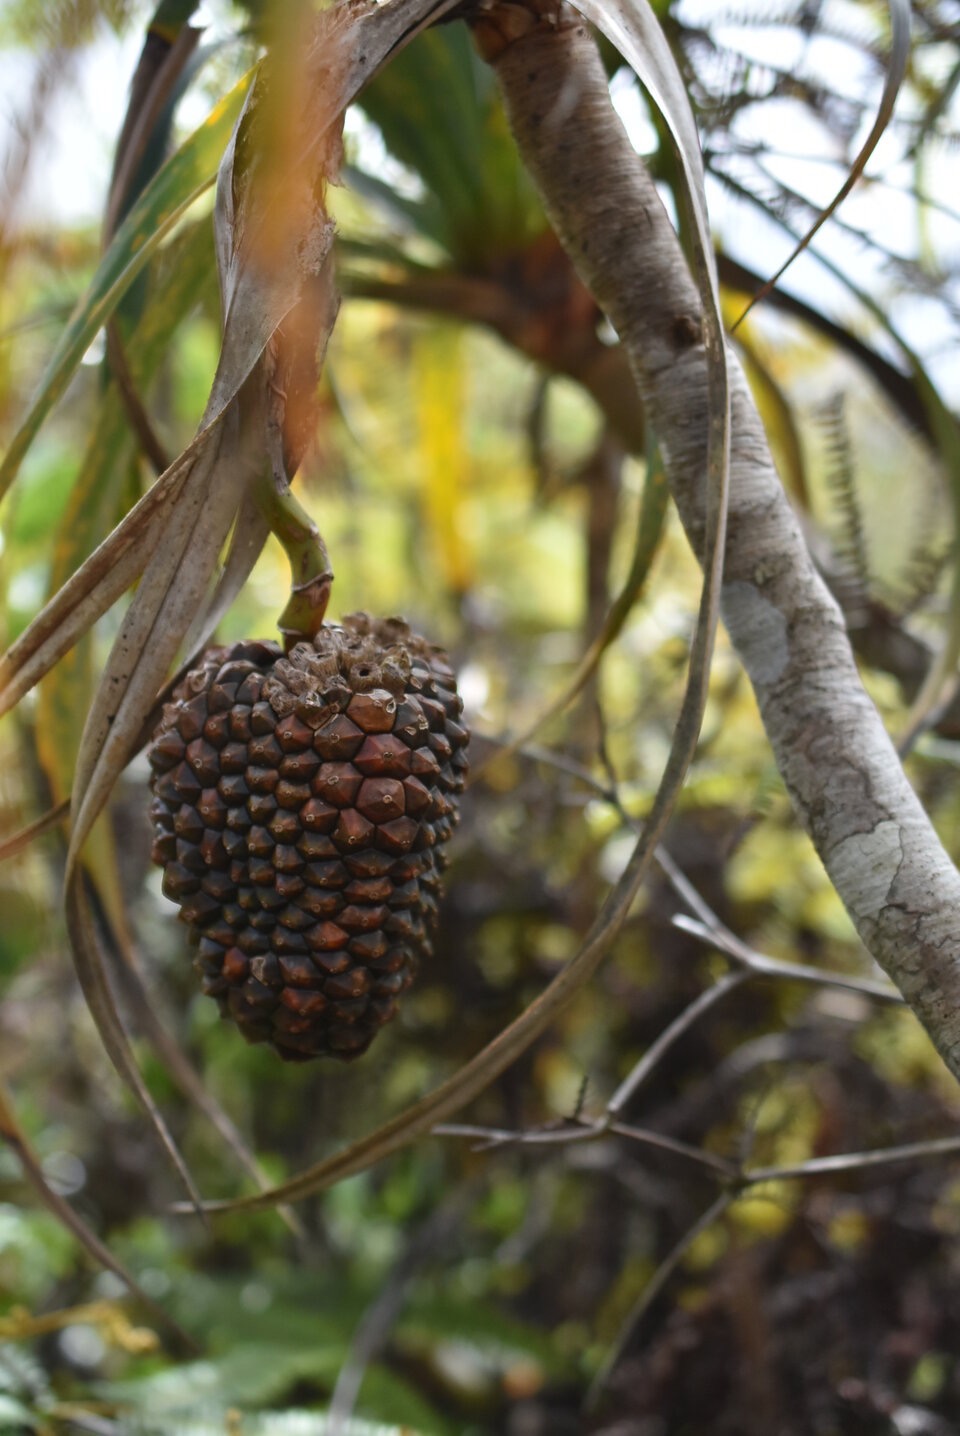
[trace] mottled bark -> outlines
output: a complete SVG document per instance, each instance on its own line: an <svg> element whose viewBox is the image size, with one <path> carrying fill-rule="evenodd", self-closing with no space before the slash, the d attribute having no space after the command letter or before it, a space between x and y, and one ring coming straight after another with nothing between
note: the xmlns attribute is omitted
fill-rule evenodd
<svg viewBox="0 0 960 1436"><path fill-rule="evenodd" d="M754 686L766 730L795 807L866 946L899 987L956 1077L960 1075L960 879L908 782L880 719L860 683L840 611L817 573L775 471L764 433L735 356L731 351L732 419L731 494L723 603L723 619ZM554 9L540 17L513 5L485 12L480 40L499 77L520 151L541 189L549 215L579 272L628 348L646 410L656 428L678 510L695 551L702 553L705 516L706 359L700 336L700 298L652 180L634 151L609 101L606 78L592 38L569 10Z"/></svg>

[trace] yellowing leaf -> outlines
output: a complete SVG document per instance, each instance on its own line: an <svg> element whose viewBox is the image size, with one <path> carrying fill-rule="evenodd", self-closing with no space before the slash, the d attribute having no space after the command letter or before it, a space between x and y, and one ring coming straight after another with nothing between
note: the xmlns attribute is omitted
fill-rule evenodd
<svg viewBox="0 0 960 1436"><path fill-rule="evenodd" d="M428 328L415 341L413 382L419 433L419 463L423 477L424 513L431 554L450 590L459 596L470 588L473 578L472 556L466 540L463 511L464 481L470 466L462 419L465 401L462 338L458 328L444 325Z"/></svg>
<svg viewBox="0 0 960 1436"><path fill-rule="evenodd" d="M89 287L63 331L41 381L39 389L0 466L0 496L12 484L24 456L54 404L62 396L91 342L115 309L123 295L191 203L212 184L222 154L250 82L246 75L218 104L207 119L160 170L138 200L112 240Z"/></svg>

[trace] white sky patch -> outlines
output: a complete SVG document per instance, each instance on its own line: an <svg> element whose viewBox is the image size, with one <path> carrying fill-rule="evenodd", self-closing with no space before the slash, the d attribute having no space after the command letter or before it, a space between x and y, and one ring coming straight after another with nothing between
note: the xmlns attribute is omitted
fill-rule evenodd
<svg viewBox="0 0 960 1436"><path fill-rule="evenodd" d="M426 193L422 178L403 164L387 149L380 130L358 106L352 104L345 113L344 134L349 159L366 174L375 177L396 190L401 197L416 201L422 200Z"/></svg>
<svg viewBox="0 0 960 1436"><path fill-rule="evenodd" d="M784 215L799 237L846 179L846 167L874 124L885 77L882 62L861 48L871 41L882 49L886 39L875 8L848 0L827 0L817 9L820 23L834 34L805 34L778 22L784 7L773 0L742 0L730 9L737 21L725 22L716 0L682 0L677 13L683 24L707 27L720 53L700 45L694 61L714 92L766 94L780 74L782 91L798 78L839 98L825 102L821 118L788 93L743 108L726 131L713 137L717 168L755 194L773 196L776 183L806 199ZM868 162L866 173L812 245L875 301L924 360L948 402L960 402L959 277L944 284L937 295L923 295L922 269L936 282L938 271L955 267L960 247L960 167L956 150L927 143L921 175L906 152L912 133L903 122L922 113L927 102L907 87L899 95L894 118ZM758 206L707 178L711 219L727 251L762 275L773 274L795 243L772 216L765 218ZM905 369L905 356L851 291L811 255L802 255L784 276L783 286L843 323L853 323L877 349ZM923 46L913 60L931 84L945 81L956 62L956 50ZM960 96L954 96L950 118L955 129L960 120ZM919 204L912 189L918 188L937 204Z"/></svg>
<svg viewBox="0 0 960 1436"><path fill-rule="evenodd" d="M27 137L31 146L26 184L16 211L20 224L94 222L101 214L109 180L113 149L127 103L127 89L143 39L138 33L121 40L105 27L99 37L75 58L65 77L57 81L46 109L46 122L39 135ZM20 129L29 119L31 95L41 60L23 49L0 52L0 151L6 165L12 152L19 148Z"/></svg>
<svg viewBox="0 0 960 1436"><path fill-rule="evenodd" d="M611 100L634 147L641 154L650 154L656 149L658 141L657 132L650 119L647 105L635 76L627 67L622 67L614 76L610 85Z"/></svg>
<svg viewBox="0 0 960 1436"><path fill-rule="evenodd" d="M15 212L20 225L98 223L104 207L115 146L128 101L129 88L154 4L144 4L139 22L119 37L103 22L93 40L69 60L65 75L57 80L45 108L45 122L38 134L29 136L31 148L27 182ZM45 57L23 48L0 50L0 173L5 172L29 117L34 82ZM231 6L212 0L205 0L190 22L203 30L202 46L234 34ZM178 111L178 124L192 130L204 120L211 107L210 100L198 89L187 93Z"/></svg>

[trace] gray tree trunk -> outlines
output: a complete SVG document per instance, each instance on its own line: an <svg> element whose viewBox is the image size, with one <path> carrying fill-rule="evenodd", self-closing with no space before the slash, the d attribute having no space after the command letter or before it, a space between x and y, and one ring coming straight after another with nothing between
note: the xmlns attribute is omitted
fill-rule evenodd
<svg viewBox="0 0 960 1436"><path fill-rule="evenodd" d="M775 470L763 430L735 355L731 351L732 419L731 491L723 598L723 619L753 685L767 733L796 810L867 948L901 990L954 1075L960 1077L960 876L941 845L904 772L875 707L862 689L839 609L818 575ZM481 41L501 84L514 134L563 244L629 351L640 393L659 439L674 498L695 552L701 554L704 530L707 412L706 359L700 336L700 301L678 241L656 191L610 103L607 82L593 39L570 10L554 8L545 16L502 5L509 24L497 30L497 8L484 16Z"/></svg>

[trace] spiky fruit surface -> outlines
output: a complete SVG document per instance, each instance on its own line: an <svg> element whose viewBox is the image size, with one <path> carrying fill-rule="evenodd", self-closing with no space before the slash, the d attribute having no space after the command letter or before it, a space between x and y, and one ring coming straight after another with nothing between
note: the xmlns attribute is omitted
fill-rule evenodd
<svg viewBox="0 0 960 1436"><path fill-rule="evenodd" d="M312 643L298 643L286 657L273 642L249 642L209 650L168 703L151 745L155 861L164 868L163 888L190 927L203 986L250 1042L270 1042L285 1060L358 1056L391 1016L429 946L447 840L457 819L456 796L464 787L467 737L454 677L444 654L396 619L376 620L357 613L322 629Z"/></svg>

